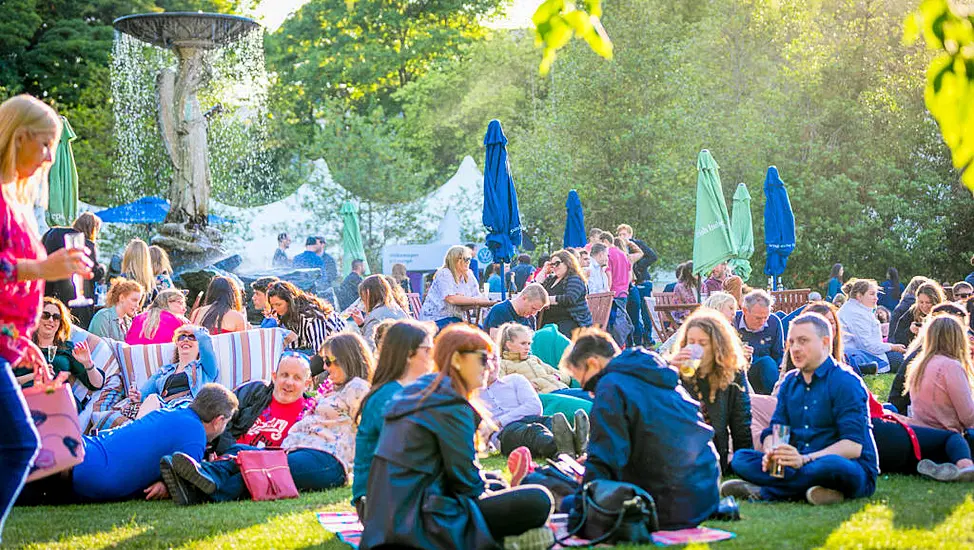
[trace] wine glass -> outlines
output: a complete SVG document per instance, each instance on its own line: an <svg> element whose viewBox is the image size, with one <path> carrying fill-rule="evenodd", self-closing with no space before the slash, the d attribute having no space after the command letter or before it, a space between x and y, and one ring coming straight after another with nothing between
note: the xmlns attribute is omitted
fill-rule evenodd
<svg viewBox="0 0 974 550"><path fill-rule="evenodd" d="M75 298L67 302L68 307L81 307L93 305L93 300L84 296L83 280L80 274L73 274L71 278L75 292ZM70 250L77 249L85 249L85 237L83 233L77 232L69 232L64 235L65 248Z"/></svg>

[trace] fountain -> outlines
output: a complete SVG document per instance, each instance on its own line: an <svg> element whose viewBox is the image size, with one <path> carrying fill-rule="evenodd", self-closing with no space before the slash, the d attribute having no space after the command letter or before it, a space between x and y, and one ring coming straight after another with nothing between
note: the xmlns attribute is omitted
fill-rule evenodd
<svg viewBox="0 0 974 550"><path fill-rule="evenodd" d="M219 103L206 111L202 110L198 94L207 87L213 76L213 52L255 33L260 28L256 22L246 17L205 13L170 12L129 15L113 21L116 30L153 46L174 52L177 62L176 68L162 66L155 75L155 116L165 153L171 165L172 174L168 194L171 208L157 235L151 240L183 260L201 262L220 254L221 234L207 225L211 183L208 135L209 119L223 109ZM120 148L141 146L140 139L120 140ZM140 168L138 158L129 167ZM135 124L131 121L119 120L124 124Z"/></svg>

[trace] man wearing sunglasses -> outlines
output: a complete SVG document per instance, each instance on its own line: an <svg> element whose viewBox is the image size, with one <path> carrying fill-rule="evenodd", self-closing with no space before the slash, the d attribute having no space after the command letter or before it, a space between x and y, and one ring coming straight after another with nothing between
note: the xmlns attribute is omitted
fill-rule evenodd
<svg viewBox="0 0 974 550"><path fill-rule="evenodd" d="M954 301L960 304L965 304L971 297L974 292L974 286L964 281L955 284L952 288L952 296Z"/></svg>

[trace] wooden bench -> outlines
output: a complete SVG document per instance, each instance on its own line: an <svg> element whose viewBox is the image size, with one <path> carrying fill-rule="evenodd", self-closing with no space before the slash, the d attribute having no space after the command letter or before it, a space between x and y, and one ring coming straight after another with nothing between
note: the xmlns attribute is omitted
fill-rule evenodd
<svg viewBox="0 0 974 550"><path fill-rule="evenodd" d="M594 326L602 329L606 329L609 321L614 295L612 292L598 293L586 295L586 300L591 313L592 321Z"/></svg>
<svg viewBox="0 0 974 550"><path fill-rule="evenodd" d="M772 291L770 293L774 300L774 310L788 314L807 304L810 289L793 289L795 290Z"/></svg>

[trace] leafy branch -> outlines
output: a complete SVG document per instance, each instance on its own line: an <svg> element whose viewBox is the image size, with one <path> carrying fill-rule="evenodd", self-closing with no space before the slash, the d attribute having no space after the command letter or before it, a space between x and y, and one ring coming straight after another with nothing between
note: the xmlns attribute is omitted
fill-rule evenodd
<svg viewBox="0 0 974 550"><path fill-rule="evenodd" d="M547 74L556 57L557 50L567 45L574 35L586 41L593 51L606 59L611 59L613 54L613 45L600 20L602 13L601 0L583 0L581 8L577 7L571 0L546 0L538 8L531 18L535 26L536 44L544 46L544 54L539 70L542 75Z"/></svg>

